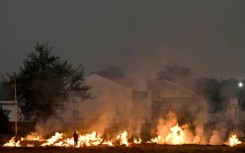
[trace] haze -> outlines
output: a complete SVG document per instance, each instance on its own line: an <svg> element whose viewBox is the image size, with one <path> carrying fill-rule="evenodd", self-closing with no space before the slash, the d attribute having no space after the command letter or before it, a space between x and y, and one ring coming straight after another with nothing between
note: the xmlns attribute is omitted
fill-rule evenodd
<svg viewBox="0 0 245 153"><path fill-rule="evenodd" d="M245 36L245 8L245 0L239 0L234 1L228 0L207 0L203 1L191 0L179 1L175 0L163 1L127 0L123 1L115 0L98 0L68 1L62 0L42 1L24 0L22 1L4 1L0 2L0 17L1 21L0 28L0 74L15 72L22 65L22 61L28 53L32 51L36 41L41 43L48 42L53 48L53 54L58 55L63 59L67 60L75 65L82 64L84 65L86 73L103 69L111 65L121 67L127 74L142 74L146 76L154 76L164 63L175 63L190 68L200 76L207 77L214 77L218 78L221 76L228 78L233 77L239 79L244 78Z"/></svg>

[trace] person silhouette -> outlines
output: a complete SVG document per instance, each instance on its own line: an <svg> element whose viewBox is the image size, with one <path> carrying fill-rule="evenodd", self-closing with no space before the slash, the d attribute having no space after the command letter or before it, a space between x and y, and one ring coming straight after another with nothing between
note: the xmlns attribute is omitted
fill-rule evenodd
<svg viewBox="0 0 245 153"><path fill-rule="evenodd" d="M74 146L77 146L78 142L78 133L75 131L74 130L73 136L74 142Z"/></svg>

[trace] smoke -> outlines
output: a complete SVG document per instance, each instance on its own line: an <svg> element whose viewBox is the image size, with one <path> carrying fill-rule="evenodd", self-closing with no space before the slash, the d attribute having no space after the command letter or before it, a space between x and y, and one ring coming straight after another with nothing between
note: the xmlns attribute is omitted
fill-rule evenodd
<svg viewBox="0 0 245 153"><path fill-rule="evenodd" d="M166 80L147 79L138 79L142 76L136 76L130 79L126 78L122 78L113 80L101 76L96 74L92 74L86 78L86 84L92 87L91 92L92 97L86 100L82 100L77 97L72 97L71 101L67 102L64 110L56 113L56 115L43 122L39 122L36 127L37 132L46 135L59 131L63 131L71 133L75 130L82 132L90 132L95 131L101 133L105 137L110 138L115 136L124 130L128 131L132 135L143 138L147 140L156 136L161 136L161 138L167 138L161 141L165 143L175 142L173 136L169 136L172 128L178 125L185 134L184 138L186 143L208 144L217 145L225 144L230 133L233 132L243 136L242 130L238 130L232 123L231 112L225 110L212 113L208 109L213 106L204 99L190 90ZM231 110L228 102L223 108ZM122 79L125 81L120 81Z"/></svg>
<svg viewBox="0 0 245 153"><path fill-rule="evenodd" d="M205 134L205 128L204 130L205 124L209 123L208 122L208 119L206 110L199 112L196 114L196 118L195 119L193 122L193 124L195 128L195 135L194 142L200 144L205 144L209 143L207 141L207 136Z"/></svg>
<svg viewBox="0 0 245 153"><path fill-rule="evenodd" d="M87 80L87 84L92 86L91 94L92 96L91 98L83 101L77 97L72 97L72 101L66 103L65 109L61 111L56 113L55 118L54 116L50 118L45 122L39 122L36 127L36 130L44 135L46 135L55 131L66 131L71 132L76 129L80 131L86 132L90 132L95 131L103 134L109 137L117 134L123 130L126 130L133 135L139 136L141 132L141 127L145 120L145 114L143 105L139 103L138 107L136 109L131 99L132 95L132 91L131 89L113 81L93 73Z"/></svg>
<svg viewBox="0 0 245 153"><path fill-rule="evenodd" d="M210 139L209 144L216 145L220 145L225 143L225 141L227 129L225 125L226 124L218 124L218 126L217 124L215 128L212 132L212 135Z"/></svg>
<svg viewBox="0 0 245 153"><path fill-rule="evenodd" d="M64 129L64 123L61 123L63 122L55 117L50 117L48 120L44 121L40 121L36 124L35 128L36 132L43 136L49 136L51 134L55 133L57 131L63 131Z"/></svg>
<svg viewBox="0 0 245 153"><path fill-rule="evenodd" d="M61 50L79 50L76 53L64 52L74 62L82 61L94 68L105 64L120 65L130 77L139 78L155 78L156 73L162 65L171 62L183 65L190 67L202 75L207 76L216 76L224 75L229 76L238 75L242 76L243 65L242 60L244 52L241 52L244 48L242 36L244 21L241 19L244 13L243 5L234 2L231 8L230 3L226 3L220 7L219 2L214 2L215 5L205 2L196 2L192 1L177 6L175 2L141 3L135 2L131 3L126 2L112 3L98 7L91 7L97 9L94 13L90 13L91 9L86 6L94 6L94 3L86 5L75 5L78 6L85 6L85 9L74 9L85 11L85 13L80 13L64 15L60 18L52 17L54 19L60 19L49 25L59 25L74 23L69 19L74 19L74 15L83 15L77 25L81 24L79 31L67 32L68 36L65 44L58 40L63 37L51 39L52 40L57 40ZM227 135L219 134L219 131L226 132L232 131L231 124L219 124L222 123L231 123L231 116L224 111L220 112L210 113L208 108L214 108L214 103L208 103L204 100L193 93L183 90L178 86L166 84L157 81L151 87L151 92L148 96L149 99L140 98L142 99L132 101L132 86L122 84L102 78L90 80L92 88L92 99L84 101L76 97L65 106L65 109L57 113L46 121L37 123L37 130L46 135L51 132L58 130L71 130L78 129L84 131L89 131L94 130L103 133L115 133L123 129L128 130L137 135L141 133L146 119L153 118L152 128L158 127L156 122L161 118L165 119L159 123L161 128L170 128L162 124L168 124L169 116L168 112L175 114L175 120L174 124L179 123L181 125L188 124L196 142L205 143L212 143L216 140L220 140L215 143L222 143ZM179 84L192 86L188 79L183 81L183 76L179 75L175 81ZM196 98L188 98L179 91L180 90ZM53 29L60 30L55 33L62 33L63 28L55 28ZM98 18L102 21L108 21L101 24L97 24ZM156 133L160 134L163 129L158 128ZM226 127L230 129L222 131L222 127ZM127 12L124 11L125 7L129 8ZM9 47L19 45L4 45ZM149 109L154 110L149 115ZM64 28L74 30L78 28ZM78 52L83 49L86 52ZM64 13L64 10L57 14ZM64 23L64 16L67 22ZM236 72L239 68L242 71ZM0 64L2 66L8 65L6 64ZM145 92L135 92L140 94ZM234 114L234 109L230 114ZM38 14L42 11L36 11ZM25 28L29 30L34 28ZM12 13L16 11L8 11ZM93 36L97 36L95 40Z"/></svg>

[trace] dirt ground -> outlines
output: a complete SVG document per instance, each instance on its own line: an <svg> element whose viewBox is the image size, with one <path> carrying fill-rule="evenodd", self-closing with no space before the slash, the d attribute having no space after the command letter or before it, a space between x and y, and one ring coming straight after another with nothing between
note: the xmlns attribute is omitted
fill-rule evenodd
<svg viewBox="0 0 245 153"><path fill-rule="evenodd" d="M170 145L156 145L154 146L145 146L123 147L95 147L73 148L51 147L36 147L30 148L32 147L25 148L27 147L12 148L0 147L0 153L240 153L245 152L245 146L243 145L233 147L225 146L212 146L206 145L208 146L192 145L182 145L178 146Z"/></svg>

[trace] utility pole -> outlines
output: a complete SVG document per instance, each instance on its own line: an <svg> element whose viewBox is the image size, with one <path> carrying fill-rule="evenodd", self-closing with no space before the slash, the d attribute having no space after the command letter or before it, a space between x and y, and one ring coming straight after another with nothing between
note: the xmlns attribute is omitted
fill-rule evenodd
<svg viewBox="0 0 245 153"><path fill-rule="evenodd" d="M16 82L16 74L14 74L14 94L15 108L15 134L16 136L18 132L17 128L18 130L18 108L17 97Z"/></svg>

